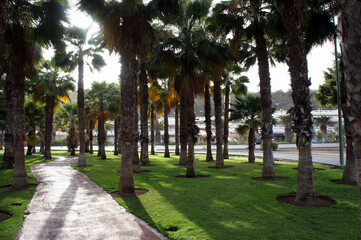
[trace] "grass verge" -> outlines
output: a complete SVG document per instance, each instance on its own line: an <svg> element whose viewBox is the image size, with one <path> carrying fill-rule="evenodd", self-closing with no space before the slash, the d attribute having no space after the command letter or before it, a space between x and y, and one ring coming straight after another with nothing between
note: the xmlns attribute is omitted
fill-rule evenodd
<svg viewBox="0 0 361 240"><path fill-rule="evenodd" d="M0 190L0 211L11 213L12 217L6 221L0 222L0 239L15 239L18 231L21 226L23 221L23 217L27 206L31 199L35 191L35 188L31 188L27 190L17 191L10 191ZM46 161L42 156L26 156L26 166L29 182L29 184L35 185L38 183L30 170L30 166L55 160L54 158ZM0 187L8 186L12 184L13 173L12 169L8 170L0 169ZM0 166L2 161L2 155L0 158Z"/></svg>
<svg viewBox="0 0 361 240"><path fill-rule="evenodd" d="M280 162L275 167L276 175L290 178L286 181L276 181L268 182L251 180L262 175L262 166L258 164L248 164L246 158L235 157L225 160L225 164L234 166L233 168L217 169L211 168L215 163L206 163L204 155L196 155L197 174L210 176L205 178L190 179L173 177L185 174L185 167L173 165L178 163L178 157L173 155L169 158L164 158L159 154L150 157L151 164L156 165L141 168L152 171L134 175L136 188L144 188L150 190L147 194L134 198L116 198L117 202L131 212L171 239L278 239L323 239L327 240L354 239L359 239L359 204L357 187L334 184L328 180L342 177L342 169L328 169L324 171L314 171L314 177L317 194L327 196L336 201L337 205L325 208L307 208L288 205L275 200L277 196L295 193L297 172L291 168L297 167L296 163ZM84 173L110 193L118 190L120 164L121 158L107 153L107 160L102 160L94 155L87 155L88 167L77 168L75 163L73 167ZM323 168L322 164L314 167Z"/></svg>

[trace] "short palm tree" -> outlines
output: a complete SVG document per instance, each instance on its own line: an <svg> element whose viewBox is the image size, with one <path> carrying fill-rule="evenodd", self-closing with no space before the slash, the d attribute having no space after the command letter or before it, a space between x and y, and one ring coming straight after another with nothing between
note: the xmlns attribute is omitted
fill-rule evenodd
<svg viewBox="0 0 361 240"><path fill-rule="evenodd" d="M313 119L315 119L315 120L319 125L321 131L324 135L325 137L327 134L327 127L330 122L331 118L327 116L323 116L325 115L321 116Z"/></svg>
<svg viewBox="0 0 361 240"><path fill-rule="evenodd" d="M285 141L287 142L291 142L292 140L292 134L293 136L292 127L292 116L288 114L280 117L280 123L284 126L285 136Z"/></svg>
<svg viewBox="0 0 361 240"><path fill-rule="evenodd" d="M235 102L231 103L231 107L230 111L231 113L230 120L238 120L242 122L242 123L236 130L238 134L243 135L248 131L249 134L248 139L248 146L249 150L248 161L253 164L255 161L254 149L256 144L255 139L255 133L261 125L261 120L260 122L262 112L261 107L261 102L260 97L255 97L251 95L247 95L247 96L243 98L239 97L236 97Z"/></svg>
<svg viewBox="0 0 361 240"><path fill-rule="evenodd" d="M32 149L35 148L35 145L38 141L38 137L36 133L36 129L41 125L43 124L44 120L44 114L43 107L41 104L37 104L33 101L29 99L25 102L25 118L26 122L27 140L28 149L26 155L32 155Z"/></svg>

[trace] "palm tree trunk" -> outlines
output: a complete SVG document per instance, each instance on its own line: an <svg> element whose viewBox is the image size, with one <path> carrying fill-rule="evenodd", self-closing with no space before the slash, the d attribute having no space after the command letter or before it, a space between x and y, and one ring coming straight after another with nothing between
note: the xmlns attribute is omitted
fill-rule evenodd
<svg viewBox="0 0 361 240"><path fill-rule="evenodd" d="M100 99L100 112L98 116L98 139L99 149L98 156L102 157L100 158L102 159L106 159L105 146L106 139L105 124L104 102L103 97L102 96Z"/></svg>
<svg viewBox="0 0 361 240"><path fill-rule="evenodd" d="M94 136L93 135L94 124L93 120L90 120L89 137L89 143L90 145L89 154L94 154L93 145Z"/></svg>
<svg viewBox="0 0 361 240"><path fill-rule="evenodd" d="M154 143L155 137L155 132L154 128L155 120L155 114L153 108L151 111L151 155L155 155Z"/></svg>
<svg viewBox="0 0 361 240"><path fill-rule="evenodd" d="M350 121L350 113L349 108L347 105L347 90L344 77L343 70L343 63L342 60L340 64L341 80L341 105L344 121L344 127L345 131L344 131L346 138L346 163L344 171L342 176L342 180L343 184L353 185L357 185L357 168L356 155L353 146L353 139L352 134L354 130L352 125Z"/></svg>
<svg viewBox="0 0 361 240"><path fill-rule="evenodd" d="M292 129L290 125L286 125L285 128L285 141L288 142L292 142Z"/></svg>
<svg viewBox="0 0 361 240"><path fill-rule="evenodd" d="M206 126L207 142L207 149L206 160L207 162L212 161L213 161L212 148L212 144L211 117L211 107L210 90L209 83L208 81L205 85L205 92L204 99L205 103L204 104L205 122Z"/></svg>
<svg viewBox="0 0 361 240"><path fill-rule="evenodd" d="M25 128L25 110L24 106L25 96L25 74L24 70L25 64L25 32L23 26L17 23L13 23L13 37L12 48L10 53L9 62L9 69L7 72L12 80L16 88L13 89L14 93L14 126L16 126L14 129L14 159L15 165L12 186L14 188L20 188L24 187L28 185L28 181L27 174L25 166L25 158L24 151L26 135Z"/></svg>
<svg viewBox="0 0 361 240"><path fill-rule="evenodd" d="M119 114L117 117L118 128L117 135L117 139L118 153L121 153L122 152L121 145L121 117Z"/></svg>
<svg viewBox="0 0 361 240"><path fill-rule="evenodd" d="M141 172L140 165L140 160L138 152L138 142L139 138L138 136L137 141L134 141L132 147L134 148L133 150L134 158L132 159L133 163L133 171L137 173L139 173ZM139 121L137 104L138 106L138 89L137 91L138 85L137 87L138 83L136 80L135 84L134 93L133 93L136 97L136 114L134 118L136 128L135 126L135 129L137 134L139 134L138 129L138 123ZM135 69L137 69L137 64L138 62L136 60L136 64Z"/></svg>
<svg viewBox="0 0 361 240"><path fill-rule="evenodd" d="M42 139L40 142L40 153L43 154L45 153L45 143Z"/></svg>
<svg viewBox="0 0 361 240"><path fill-rule="evenodd" d="M15 99L14 101L15 96L15 92L12 90L15 88L13 79L15 76L11 73L6 74L5 91L6 105L6 109L7 115L6 113L5 132L5 150L1 167L3 169L10 169L14 168L14 154L15 156L14 149L14 107ZM12 71L9 65L8 70L8 71Z"/></svg>
<svg viewBox="0 0 361 240"><path fill-rule="evenodd" d="M139 77L140 94L141 94L140 98L141 116L141 137L140 135L141 143L141 154L140 159L141 165L146 166L150 165L149 159L148 146L149 139L148 138L148 101L149 97L148 88L147 74L144 61L142 61L141 64L141 71Z"/></svg>
<svg viewBox="0 0 361 240"><path fill-rule="evenodd" d="M170 157L169 148L169 141L168 124L168 120L169 106L167 100L164 100L164 133L164 139L165 149L164 156L165 158L169 158Z"/></svg>
<svg viewBox="0 0 361 240"><path fill-rule="evenodd" d="M85 153L85 117L84 100L85 102L84 95L84 84L83 80L84 76L83 71L84 73L84 65L83 56L80 54L78 61L78 94L77 103L78 111L79 143L80 146L79 151L78 166L80 167L84 167L87 165Z"/></svg>
<svg viewBox="0 0 361 240"><path fill-rule="evenodd" d="M186 112L187 118L187 128L186 132L187 136L188 153L187 158L187 164L186 177L191 177L189 178L197 177L195 165L194 150L194 145L197 139L196 135L198 134L198 128L196 124L195 124L194 103L194 94L192 89L191 91L187 93L186 104L187 102L187 114Z"/></svg>
<svg viewBox="0 0 361 240"><path fill-rule="evenodd" d="M118 155L119 154L118 149L118 131L119 129L118 130L119 123L118 125L118 120L117 116L115 116L114 121L114 155Z"/></svg>
<svg viewBox="0 0 361 240"><path fill-rule="evenodd" d="M90 145L89 136L90 133L89 128L86 128L86 133L85 131L86 136L85 145L85 153L89 153L90 151L90 147L89 149Z"/></svg>
<svg viewBox="0 0 361 240"><path fill-rule="evenodd" d="M185 102L185 97L183 91L180 95L180 138L181 148L179 160L179 165L187 165L187 109L188 107L186 103Z"/></svg>
<svg viewBox="0 0 361 240"><path fill-rule="evenodd" d="M6 4L6 0L0 0L0 78L2 77L4 70L5 72L4 60L6 48L4 36L5 28L5 14Z"/></svg>
<svg viewBox="0 0 361 240"><path fill-rule="evenodd" d="M292 97L294 103L294 107L290 109L290 114L292 115L294 123L294 130L297 135L296 144L299 151L299 157L298 174L296 196L296 201L301 202L307 205L313 205L316 200L316 196L313 177L313 170L311 148L311 140L313 136L312 105L311 107L309 86L311 85L308 75L307 63L304 39L304 35L302 31L301 15L301 11L297 5L296 0L285 0L284 3L284 24L287 32L288 65L291 78Z"/></svg>
<svg viewBox="0 0 361 240"><path fill-rule="evenodd" d="M221 84L220 80L216 80L215 82L214 80L214 102L215 112L216 132L216 142L217 146L216 155L216 168L220 168L224 167L224 162L222 150L222 129L221 108Z"/></svg>
<svg viewBox="0 0 361 240"><path fill-rule="evenodd" d="M266 41L264 37L264 32L262 27L255 19L255 28L256 52L257 57L260 83L260 93L262 113L262 127L263 151L263 162L262 179L275 179L274 167L273 166L274 162L273 158L272 139L273 132L272 125L272 111L271 90L270 75L268 57L267 46Z"/></svg>
<svg viewBox="0 0 361 240"><path fill-rule="evenodd" d="M230 88L229 84L226 84L225 91L225 96L224 119L223 138L223 145L224 143L223 150L223 159L229 159L228 146L228 142L229 130L228 126L229 110L229 102L230 92Z"/></svg>
<svg viewBox="0 0 361 240"><path fill-rule="evenodd" d="M0 141L0 150L3 150L4 140L4 131L2 128L1 132Z"/></svg>
<svg viewBox="0 0 361 240"><path fill-rule="evenodd" d="M46 98L46 106L44 107L45 117L45 131L44 135L45 149L44 155L45 159L50 159L52 158L51 153L51 143L52 139L53 123L53 119L55 103L55 96L47 95Z"/></svg>
<svg viewBox="0 0 361 240"><path fill-rule="evenodd" d="M179 106L178 101L175 108L175 146L176 144L175 149L175 155L180 155L179 142Z"/></svg>
<svg viewBox="0 0 361 240"><path fill-rule="evenodd" d="M120 193L125 194L134 194L133 162L135 161L135 153L134 144L137 144L138 138L138 125L136 116L137 114L137 109L136 80L136 49L134 32L136 28L133 14L123 18L122 46L121 50L122 74L121 79L121 124L122 159L120 172L119 189Z"/></svg>
<svg viewBox="0 0 361 240"><path fill-rule="evenodd" d="M249 154L248 159L249 163L255 163L255 152L254 154L255 148L255 129L252 127L250 127L249 131L248 142L248 146Z"/></svg>
<svg viewBox="0 0 361 240"><path fill-rule="evenodd" d="M360 200L361 203L361 136L360 125L361 127L360 118L361 114L360 107L361 103L360 98L360 91L359 91L361 83L360 78L361 71L360 50L361 52L360 45L361 34L359 30L361 25L361 17L357 10L361 8L361 4L360 1L339 1L340 5L339 25L341 30L342 58L342 66L344 81L343 86L346 86L347 92L347 103L350 123L352 126L351 130L354 150L356 154L357 170L357 176ZM345 126L347 123L345 118L345 120ZM346 145L350 145L348 141ZM354 173L350 173L350 175L354 175ZM354 163L350 162L352 166ZM347 163L349 160L347 157Z"/></svg>

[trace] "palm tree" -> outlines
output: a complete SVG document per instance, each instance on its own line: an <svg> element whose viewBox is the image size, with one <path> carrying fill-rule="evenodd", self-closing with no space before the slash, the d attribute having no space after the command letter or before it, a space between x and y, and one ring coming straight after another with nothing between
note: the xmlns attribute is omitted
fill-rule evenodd
<svg viewBox="0 0 361 240"><path fill-rule="evenodd" d="M177 75L175 78L175 87L181 101L180 106L181 110L180 125L180 134L181 148L180 163L183 163L182 159L185 155L184 151L188 150L187 161L187 168L186 177L196 177L196 173L194 157L194 146L199 129L195 123L194 104L194 96L203 92L203 83L201 82L200 71L209 71L215 76L219 76L225 64L225 60L221 57L225 51L224 47L211 41L202 28L201 25L208 13L211 3L204 0L198 0L190 2L182 2L180 13L168 21L177 29L175 36L171 37L161 45L162 53L160 59L160 64L174 65L174 71ZM185 140L187 143L187 150L184 146Z"/></svg>
<svg viewBox="0 0 361 240"><path fill-rule="evenodd" d="M224 114L223 143L224 143L223 150L223 158L228 160L228 144L229 128L228 124L229 114L230 94L237 96L245 95L247 92L247 86L244 84L249 82L248 77L244 76L241 76L235 79L231 76L235 74L239 75L245 70L236 64L232 63L227 66L227 68L222 77L225 84L225 91Z"/></svg>
<svg viewBox="0 0 361 240"><path fill-rule="evenodd" d="M224 163L222 147L222 131L221 106L222 102L221 101L221 79L219 79L213 81L214 85L214 91L213 95L214 99L215 117L216 133L216 142L217 146L216 153L216 167L218 168L222 168L224 167Z"/></svg>
<svg viewBox="0 0 361 240"><path fill-rule="evenodd" d="M141 134L140 138L141 142L141 150L140 159L141 165L146 166L150 165L149 159L148 148L148 144L149 140L148 135L148 108L149 102L148 104L149 97L148 84L148 80L146 68L146 65L144 61L141 61L140 68L139 78L140 96L140 102L141 130Z"/></svg>
<svg viewBox="0 0 361 240"><path fill-rule="evenodd" d="M0 78L2 77L4 70L3 71L4 67L5 54L6 48L4 35L5 31L5 18L6 0L0 0Z"/></svg>
<svg viewBox="0 0 361 240"><path fill-rule="evenodd" d="M11 38L11 47L9 53L7 76L7 81L14 83L13 94L7 100L13 102L13 109L8 109L8 113L13 115L14 125L13 133L14 139L14 157L15 167L12 187L19 188L28 185L27 176L25 166L24 146L25 136L25 112L24 108L25 82L25 69L26 65L31 66L32 55L26 58L26 53L32 45L26 41L25 32L27 36L33 36L32 39L40 44L49 46L51 42L56 46L62 46L61 41L64 29L62 24L66 21L65 12L65 8L59 1L31 1L21 0L17 1L9 0L8 3L9 10L5 12L7 23L11 24L10 32L8 33ZM33 23L37 23L35 26Z"/></svg>
<svg viewBox="0 0 361 240"><path fill-rule="evenodd" d="M44 121L44 115L43 106L40 105L31 100L27 100L25 103L25 118L26 122L27 140L28 149L26 155L32 155L32 148L35 148L35 144L37 143L38 139L36 132L36 128L41 125Z"/></svg>
<svg viewBox="0 0 361 240"><path fill-rule="evenodd" d="M325 116L324 115L317 118L314 118L319 125L320 127L321 132L324 134L325 137L327 134L327 126L330 122L331 117Z"/></svg>
<svg viewBox="0 0 361 240"><path fill-rule="evenodd" d="M237 129L238 134L242 136L248 131L249 132L248 141L248 147L249 151L248 158L249 163L254 163L255 161L254 149L256 144L255 139L255 133L261 125L261 121L260 120L262 112L261 107L261 101L260 97L255 97L251 95L247 95L245 98L237 97L234 103L231 103L231 107L230 111L231 113L230 120L241 120L244 124L240 125Z"/></svg>
<svg viewBox="0 0 361 240"><path fill-rule="evenodd" d="M345 84L347 88L347 102L350 107L350 121L354 128L353 135L353 141L357 158L357 166L360 166L361 152L361 140L359 118L361 113L359 107L361 103L359 96L358 89L360 85L360 78L359 80L361 65L360 57L358 53L360 48L359 40L361 36L358 30L361 23L361 20L359 15L355 9L360 9L361 5L360 1L338 1L340 13L339 18L339 23L341 31L340 34L342 49L342 55L343 69L345 80ZM360 168L358 167L357 171L359 192L361 191Z"/></svg>
<svg viewBox="0 0 361 240"><path fill-rule="evenodd" d="M291 78L292 98L293 98L294 106L288 111L293 118L294 124L294 132L297 134L296 139L296 144L299 151L299 158L298 175L296 197L296 201L309 205L315 204L316 196L313 178L313 170L311 148L311 142L313 134L312 107L310 101L310 93L309 86L312 84L308 78L308 72L306 55L305 36L302 30L302 22L303 18L302 13L304 10L303 5L298 4L296 0L287 0L283 1L284 7L284 23L287 33L288 65Z"/></svg>
<svg viewBox="0 0 361 240"><path fill-rule="evenodd" d="M44 155L45 159L51 159L51 146L53 127L54 109L59 102L67 101L70 97L68 93L76 88L73 83L74 79L68 75L62 75L60 68L50 61L44 61L41 66L42 68L39 73L38 83L34 86L35 98L43 98L42 102L45 102L44 113L45 111L45 133L44 137L45 145L45 150ZM45 96L38 95L42 94L45 93Z"/></svg>
<svg viewBox="0 0 361 240"><path fill-rule="evenodd" d="M56 114L55 118L57 123L57 127L67 131L68 133L66 140L67 145L71 152L70 156L71 155L74 156L75 154L75 150L78 146L78 137L76 133L76 129L78 125L77 107L77 103L66 103L61 106L60 111Z"/></svg>
<svg viewBox="0 0 361 240"><path fill-rule="evenodd" d="M211 122L211 109L210 90L209 82L208 80L205 84L205 88L204 99L205 103L204 104L205 122L206 126L207 142L207 149L206 160L207 162L212 161L213 161L212 149L211 148L212 142L211 144L212 139Z"/></svg>
<svg viewBox="0 0 361 240"><path fill-rule="evenodd" d="M280 123L284 126L285 136L285 141L287 142L291 142L292 140L292 134L293 136L292 129L292 116L288 114L280 117Z"/></svg>
<svg viewBox="0 0 361 240"><path fill-rule="evenodd" d="M174 9L178 5L178 1L169 1L165 5L163 1L155 0L145 5L140 1L131 0L120 2L114 0L110 1L101 0L95 2L92 0L80 0L79 2L81 9L86 11L98 20L103 29L105 40L110 49L114 49L120 53L122 65L121 78L121 115L122 159L119 186L119 192L125 194L134 194L134 189L133 168L132 163L138 156L136 147L138 139L138 123L134 117L137 113L137 90L136 71L137 67L136 56L141 44L145 42L151 34L151 28L149 21L156 13L167 13L168 8Z"/></svg>
<svg viewBox="0 0 361 240"><path fill-rule="evenodd" d="M94 141L93 131L97 123L97 106L96 97L92 95L94 93L90 90L86 90L85 93L85 111L86 115L85 120L88 131L89 145L89 154L93 154L94 153L93 148L93 139Z"/></svg>
<svg viewBox="0 0 361 240"><path fill-rule="evenodd" d="M66 66L68 71L71 72L77 67L78 73L78 95L77 100L78 106L79 128L79 140L80 146L79 153L78 166L82 167L86 166L85 145L85 133L84 92L84 62L87 57L91 57L91 66L99 71L105 64L105 63L102 57L96 53L100 51L99 48L97 48L95 40L89 40L87 43L87 30L75 27L68 29L67 44L73 46L75 50L67 53L57 53L62 55L60 55L57 60L64 66ZM85 45L89 44L90 46Z"/></svg>

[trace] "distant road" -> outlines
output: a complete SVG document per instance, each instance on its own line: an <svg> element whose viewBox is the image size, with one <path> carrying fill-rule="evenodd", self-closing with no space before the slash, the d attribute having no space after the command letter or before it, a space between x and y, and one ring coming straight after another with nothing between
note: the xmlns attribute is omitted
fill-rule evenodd
<svg viewBox="0 0 361 240"><path fill-rule="evenodd" d="M312 155L314 163L319 163L337 166L340 166L339 153L339 143L318 143L312 145ZM278 150L273 152L275 160L279 160L298 161L298 152L295 144L280 144ZM248 156L248 145L229 145L229 155L234 156ZM206 145L195 145L195 153L202 154L206 154ZM257 144L255 152L255 157L262 158L263 154L258 145ZM164 145L155 145L155 152L164 152ZM66 150L65 146L62 147L58 146L52 146L52 150ZM175 152L175 145L169 145L170 152ZM112 146L107 146L105 151L113 151L114 147ZM212 147L212 153L215 154L216 152L216 147L214 144ZM95 144L94 148L95 152L99 147Z"/></svg>

